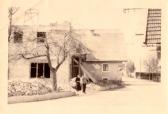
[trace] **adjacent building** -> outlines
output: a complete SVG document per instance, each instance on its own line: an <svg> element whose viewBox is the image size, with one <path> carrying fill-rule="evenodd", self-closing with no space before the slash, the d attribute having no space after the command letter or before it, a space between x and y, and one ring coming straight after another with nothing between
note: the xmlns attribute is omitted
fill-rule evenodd
<svg viewBox="0 0 168 114"><path fill-rule="evenodd" d="M135 76L138 77L151 80L160 81L160 75L161 63L160 65L161 57L161 9L155 9L137 8L133 8L129 9L125 9L124 12L126 19L126 21L125 19L127 29L125 29L125 36L127 40L127 51L128 59L132 60L134 62L135 66Z"/></svg>

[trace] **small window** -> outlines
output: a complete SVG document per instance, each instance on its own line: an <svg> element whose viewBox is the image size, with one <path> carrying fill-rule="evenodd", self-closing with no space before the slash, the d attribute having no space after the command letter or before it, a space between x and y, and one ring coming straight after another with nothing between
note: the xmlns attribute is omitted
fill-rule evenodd
<svg viewBox="0 0 168 114"><path fill-rule="evenodd" d="M17 32L14 32L14 43L22 43L23 36L23 32L21 31Z"/></svg>
<svg viewBox="0 0 168 114"><path fill-rule="evenodd" d="M109 65L107 64L103 64L103 69L101 70L105 71L109 71Z"/></svg>
<svg viewBox="0 0 168 114"><path fill-rule="evenodd" d="M31 66L31 78L36 78L36 73L37 63L32 63Z"/></svg>
<svg viewBox="0 0 168 114"><path fill-rule="evenodd" d="M32 75L29 77L34 78L50 78L50 69L48 65L48 63L31 63L31 71L30 75Z"/></svg>
<svg viewBox="0 0 168 114"><path fill-rule="evenodd" d="M37 42L39 42L43 43L45 40L46 36L46 32L37 32Z"/></svg>

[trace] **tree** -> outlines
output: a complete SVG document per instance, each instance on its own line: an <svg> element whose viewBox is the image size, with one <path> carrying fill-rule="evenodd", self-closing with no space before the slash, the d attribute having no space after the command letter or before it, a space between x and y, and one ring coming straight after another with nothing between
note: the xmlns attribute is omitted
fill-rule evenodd
<svg viewBox="0 0 168 114"><path fill-rule="evenodd" d="M134 63L130 60L129 60L126 65L126 70L128 75L131 76L129 75L135 71L135 67Z"/></svg>
<svg viewBox="0 0 168 114"><path fill-rule="evenodd" d="M46 33L46 35L47 37L39 39L35 38L31 40L27 40L30 42L26 42L28 45L27 45L24 43L25 46L23 46L16 51L18 52L13 52L12 56L9 57L9 60L15 58L20 59L21 57L25 59L29 59L41 57L46 57L49 67L50 68L53 82L52 86L54 91L58 90L57 89L57 72L62 64L64 63L67 58L72 56L73 54L80 53L80 54L85 53L86 47L77 39L74 37L79 37L79 35L74 32L72 28L71 24L69 24L69 30L64 30L58 31L60 30L55 29L56 27L52 25L50 27L50 31ZM39 44L39 45L35 47L31 46L28 44L35 42L33 41L38 41L36 40L40 40L43 42ZM19 44L18 46L20 46Z"/></svg>
<svg viewBox="0 0 168 114"><path fill-rule="evenodd" d="M12 40L11 39L12 29L13 21L13 17L15 14L19 9L18 7L10 7L8 10L9 26L8 29L8 41Z"/></svg>
<svg viewBox="0 0 168 114"><path fill-rule="evenodd" d="M144 61L144 63L146 70L150 73L158 73L159 69L158 65L159 63L158 59L156 58L152 57Z"/></svg>
<svg viewBox="0 0 168 114"><path fill-rule="evenodd" d="M56 31L52 30L49 35L49 36L52 40L53 38L57 40L53 41L48 41L46 37L45 45L46 49L46 54L49 66L51 70L53 77L52 75L53 79L53 89L54 91L57 90L57 72L60 67L66 59L71 52L73 52L74 49L76 49L75 46L75 39L73 39L72 34L71 36L72 32L71 26L70 29L67 34L66 32L63 37L64 38L54 38L56 34ZM56 64L54 68L54 65L52 64L51 57L51 53L55 55L56 59Z"/></svg>

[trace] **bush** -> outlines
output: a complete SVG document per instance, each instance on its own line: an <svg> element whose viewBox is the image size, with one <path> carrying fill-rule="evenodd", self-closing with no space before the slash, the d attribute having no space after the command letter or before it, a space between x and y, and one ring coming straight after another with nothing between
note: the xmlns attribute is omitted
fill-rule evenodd
<svg viewBox="0 0 168 114"><path fill-rule="evenodd" d="M135 70L135 66L133 61L129 60L126 65L126 70L129 77L132 77L132 74Z"/></svg>
<svg viewBox="0 0 168 114"><path fill-rule="evenodd" d="M39 83L41 82L29 82L15 81L11 81L13 82L9 82L8 85L8 95L9 97L14 96L20 96L31 95L29 96L34 95L41 95L46 94L52 91L51 90L50 88L45 86L46 85Z"/></svg>

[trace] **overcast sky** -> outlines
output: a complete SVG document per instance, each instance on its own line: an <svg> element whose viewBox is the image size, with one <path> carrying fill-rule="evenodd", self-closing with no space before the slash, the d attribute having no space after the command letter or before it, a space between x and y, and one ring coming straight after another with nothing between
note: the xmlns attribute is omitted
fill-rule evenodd
<svg viewBox="0 0 168 114"><path fill-rule="evenodd" d="M39 24L48 24L52 22L56 22L56 21L61 23L64 21L71 21L76 27L89 28L115 28L122 25L122 21L116 21L122 19L123 11L123 9L121 8L117 8L117 9L112 7L113 5L110 1L104 2L101 0L92 1L88 2L87 0L85 1L73 0L73 2L66 2L66 0L62 0L58 2L57 0L29 0L29 2L27 4L24 0L24 3L23 0L13 0L12 5L15 6L19 6L20 8L20 10L17 15L14 15L20 20L16 22L22 24L24 19L24 11L29 8L33 6L35 6L33 8L37 9L39 12L38 20Z"/></svg>
<svg viewBox="0 0 168 114"><path fill-rule="evenodd" d="M123 15L123 11L124 7L135 7L139 3L137 2L133 2L133 0L127 0L126 6L124 2L120 2L117 0L66 0L11 0L9 6L16 6L20 7L20 9L15 16L17 19L17 23L20 24L24 24L24 11L29 8L34 8L38 10L39 12L38 20L39 24L48 24L52 22L57 22L61 23L64 21L71 21L73 25L77 28L119 28L121 29L123 25L123 19L124 19ZM140 5L141 1L139 4Z"/></svg>

